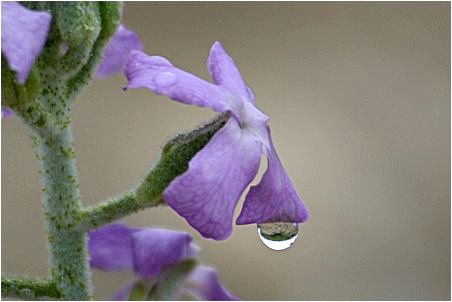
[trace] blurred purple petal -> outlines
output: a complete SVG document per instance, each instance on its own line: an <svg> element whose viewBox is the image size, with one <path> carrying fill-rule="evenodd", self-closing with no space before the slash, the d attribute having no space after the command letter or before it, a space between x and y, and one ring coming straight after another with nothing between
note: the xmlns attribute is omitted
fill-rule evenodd
<svg viewBox="0 0 452 302"><path fill-rule="evenodd" d="M112 298L113 301L125 301L129 300L129 296L131 291L134 287L135 285L135 281L131 281L133 282L130 282L124 287L117 292L116 292Z"/></svg>
<svg viewBox="0 0 452 302"><path fill-rule="evenodd" d="M254 101L254 95L252 99L249 99L250 95L238 69L233 60L226 52L223 48L221 44L217 41L212 45L208 59L207 64L211 75L215 83L216 84L224 87L247 99L249 101Z"/></svg>
<svg viewBox="0 0 452 302"><path fill-rule="evenodd" d="M196 294L201 300L214 301L235 301L239 299L231 294L224 286L219 279L218 273L214 268L203 265L199 265L190 275L187 280L188 288Z"/></svg>
<svg viewBox="0 0 452 302"><path fill-rule="evenodd" d="M232 219L235 207L243 191L256 175L260 161L261 147L259 142L251 135L241 130L235 119L229 119L225 126L217 132L207 145L190 160L188 171L176 178L164 192L164 198L167 204L182 216L205 237L220 240L226 239L232 233Z"/></svg>
<svg viewBox="0 0 452 302"><path fill-rule="evenodd" d="M2 28L1 39L1 49L2 53L6 58L11 69L15 71L17 80L20 84L24 84L33 65L45 45L51 21L51 15L46 12L38 12L27 9L16 2L10 2L2 1L2 11L1 24Z"/></svg>
<svg viewBox="0 0 452 302"><path fill-rule="evenodd" d="M157 56L149 56L140 51L132 51L128 62L125 68L125 73L129 83L125 88L147 88L159 95L166 95L175 100L184 103L204 107L208 107L218 112L224 112L228 110L228 100L231 96L229 91L199 78L175 67L165 58Z"/></svg>
<svg viewBox="0 0 452 302"><path fill-rule="evenodd" d="M121 224L110 224L90 232L88 245L90 257L90 266L107 271L125 271L132 270L133 266L132 239L132 234L140 229L130 228Z"/></svg>
<svg viewBox="0 0 452 302"><path fill-rule="evenodd" d="M258 223L283 222L305 222L308 218L308 211L296 192L276 153L272 143L271 147L268 151L268 167L260 182L257 186L253 186L248 193L241 212L236 222L239 225L245 224ZM268 127L269 135L270 137L270 130Z"/></svg>
<svg viewBox="0 0 452 302"><path fill-rule="evenodd" d="M96 77L106 77L114 74L120 72L125 65L129 57L130 52L133 50L143 50L143 44L139 39L137 34L124 26L120 25L117 31L110 41L106 48L102 61L98 68L97 72Z"/></svg>
<svg viewBox="0 0 452 302"><path fill-rule="evenodd" d="M2 106L1 109L1 118L7 118L11 117L14 113L11 108L6 106Z"/></svg>
<svg viewBox="0 0 452 302"><path fill-rule="evenodd" d="M133 249L134 269L135 273L141 277L154 277L160 274L161 270L171 266L185 259L193 257L193 252L191 244L192 238L190 234L184 232L180 232L161 229L143 229L143 230L136 232L132 235L133 241Z"/></svg>

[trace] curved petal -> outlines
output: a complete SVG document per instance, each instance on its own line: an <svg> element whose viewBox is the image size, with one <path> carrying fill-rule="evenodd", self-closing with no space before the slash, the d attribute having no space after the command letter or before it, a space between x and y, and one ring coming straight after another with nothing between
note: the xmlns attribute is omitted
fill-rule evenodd
<svg viewBox="0 0 452 302"><path fill-rule="evenodd" d="M244 82L240 73L236 65L233 60L226 52L220 43L221 42L216 41L212 46L210 52L207 62L208 69L213 79L215 84L222 86L236 93L248 101L254 102L254 94L250 93L249 89Z"/></svg>
<svg viewBox="0 0 452 302"><path fill-rule="evenodd" d="M124 89L133 88L147 88L159 95L166 95L175 100L187 104L203 107L208 107L218 112L224 112L228 110L228 100L232 98L231 93L226 89L208 82L173 66L167 59L157 56L149 56L140 51L132 51L125 69L125 74L129 82Z"/></svg>
<svg viewBox="0 0 452 302"><path fill-rule="evenodd" d="M182 260L193 257L193 247L191 243L192 239L191 235L187 233L161 229L146 229L136 232L132 235L133 255L133 264L135 273L142 277L155 277L164 269L177 263Z"/></svg>
<svg viewBox="0 0 452 302"><path fill-rule="evenodd" d="M308 211L296 192L291 181L284 169L277 155L270 138L270 148L268 151L268 167L260 182L257 186L253 186L248 193L241 212L236 222L239 225L245 224L258 223L283 222L305 222L308 218ZM270 137L270 129L268 128L268 137Z"/></svg>
<svg viewBox="0 0 452 302"><path fill-rule="evenodd" d="M14 113L10 107L6 106L2 106L1 109L1 118L7 118L11 117Z"/></svg>
<svg viewBox="0 0 452 302"><path fill-rule="evenodd" d="M48 32L51 22L51 15L46 12L38 12L30 10L20 5L19 3L2 1L1 31L1 51L8 61L10 68L15 71L17 80L20 84L24 84L35 61L41 52L46 42Z"/></svg>
<svg viewBox="0 0 452 302"><path fill-rule="evenodd" d="M131 283L130 281L127 285L122 288L117 292L116 292L112 298L112 301L128 301L129 299L130 292L131 292L135 285L136 281L132 281Z"/></svg>
<svg viewBox="0 0 452 302"><path fill-rule="evenodd" d="M192 158L187 171L173 180L163 194L166 203L187 220L189 224L199 231L204 237L222 240L230 236L232 229L232 220L235 207L243 191L256 175L260 163L261 145L250 133L241 130L235 119L229 119L225 126L216 133L207 145Z"/></svg>
<svg viewBox="0 0 452 302"><path fill-rule="evenodd" d="M120 25L117 31L110 41L106 48L102 61L97 70L96 77L106 77L114 74L120 72L123 67L126 63L132 50L143 50L143 44L139 39L137 34L124 26Z"/></svg>
<svg viewBox="0 0 452 302"><path fill-rule="evenodd" d="M131 228L121 224L110 224L90 232L89 235L88 247L90 256L90 265L95 268L108 271L122 271L131 270L133 267L132 242L132 234L139 229Z"/></svg>
<svg viewBox="0 0 452 302"><path fill-rule="evenodd" d="M201 300L208 301L235 301L239 299L231 294L224 286L219 279L217 271L213 268L208 266L202 265L198 265L194 271L190 275L187 280L187 286L189 290L194 292Z"/></svg>

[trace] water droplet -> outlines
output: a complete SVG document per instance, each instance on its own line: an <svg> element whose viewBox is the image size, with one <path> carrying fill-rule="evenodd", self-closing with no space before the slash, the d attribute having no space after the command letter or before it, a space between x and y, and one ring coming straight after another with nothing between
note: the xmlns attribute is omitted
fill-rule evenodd
<svg viewBox="0 0 452 302"><path fill-rule="evenodd" d="M298 236L299 228L298 223L275 222L277 223L270 223L258 224L257 227L258 233L261 240L268 248L275 250L284 250L290 247L295 241Z"/></svg>
<svg viewBox="0 0 452 302"><path fill-rule="evenodd" d="M176 75L170 72L161 72L156 76L154 80L156 84L162 87L167 87L171 86L176 83L177 77L176 79Z"/></svg>

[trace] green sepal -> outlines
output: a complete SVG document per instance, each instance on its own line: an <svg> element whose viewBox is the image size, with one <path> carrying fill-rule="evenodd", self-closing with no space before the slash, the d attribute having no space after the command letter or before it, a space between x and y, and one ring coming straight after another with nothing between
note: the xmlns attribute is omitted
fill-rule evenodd
<svg viewBox="0 0 452 302"><path fill-rule="evenodd" d="M151 200L155 200L156 198L160 198L160 203L164 202L161 196L163 192L173 179L187 170L189 162L195 155L199 151L208 143L213 136L225 123L229 117L227 114L222 114L207 124L199 128L187 133L179 135L169 141L163 148L161 158L158 163L144 179L136 191L137 201L140 204L144 204Z"/></svg>
<svg viewBox="0 0 452 302"><path fill-rule="evenodd" d="M19 84L16 79L16 73L9 68L8 64L6 59L2 56L1 84L2 86L1 93L1 97L2 105L9 106L13 108L24 104L33 101L36 97L40 91L40 77L38 72L36 68L32 68L27 80L24 85Z"/></svg>
<svg viewBox="0 0 452 302"><path fill-rule="evenodd" d="M171 301L178 300L177 295L184 282L188 276L198 264L196 260L190 259L182 262L173 267L168 269L159 277L159 281L156 283L150 291L147 298L148 301Z"/></svg>

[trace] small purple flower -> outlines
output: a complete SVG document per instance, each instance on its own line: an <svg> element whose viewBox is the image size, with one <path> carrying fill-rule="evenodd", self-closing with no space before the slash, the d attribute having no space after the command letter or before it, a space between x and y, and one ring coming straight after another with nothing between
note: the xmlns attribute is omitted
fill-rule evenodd
<svg viewBox="0 0 452 302"><path fill-rule="evenodd" d="M124 71L129 82L126 88L147 88L157 94L166 95L177 101L188 104L211 108L218 112L229 112L232 116L223 128L218 131L206 146L193 157L186 172L173 180L163 194L166 203L182 216L205 237L220 240L228 238L232 232L232 221L234 210L242 193L257 174L262 153L267 156L268 168L258 185L252 187L247 195L243 208L237 220L237 224L284 222L305 222L308 217L308 211L297 194L277 155L271 139L270 129L267 124L269 118L255 106L255 98L250 88L244 82L233 60L224 50L219 42L215 42L211 49L207 64L215 84L203 80L172 65L167 59L157 56L149 56L140 51L133 51Z"/></svg>
<svg viewBox="0 0 452 302"><path fill-rule="evenodd" d="M159 275L167 269L184 260L195 258L200 248L192 243L192 236L187 233L162 229L140 228L130 228L122 224L110 224L90 232L88 245L90 256L90 265L95 268L112 272L133 270L138 279L151 285L158 282ZM217 272L213 268L198 266L189 276L183 290L200 297L204 300L237 300L224 287L219 280ZM115 295L115 300L127 300L135 282L131 282Z"/></svg>
<svg viewBox="0 0 452 302"><path fill-rule="evenodd" d="M2 106L1 109L1 118L7 118L11 117L14 113L11 108L6 106Z"/></svg>
<svg viewBox="0 0 452 302"><path fill-rule="evenodd" d="M30 10L15 2L10 2L2 1L1 32L1 49L2 53L6 58L11 69L16 71L16 79L20 84L24 84L35 61L40 54L46 42L49 29L51 22L51 15L46 12L38 12Z"/></svg>
<svg viewBox="0 0 452 302"><path fill-rule="evenodd" d="M97 78L107 77L116 73L120 72L126 63L130 53L133 50L143 50L143 45L136 33L130 30L124 26L120 25L116 33L111 39L108 44L104 53L102 61L98 68L96 76Z"/></svg>

